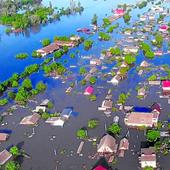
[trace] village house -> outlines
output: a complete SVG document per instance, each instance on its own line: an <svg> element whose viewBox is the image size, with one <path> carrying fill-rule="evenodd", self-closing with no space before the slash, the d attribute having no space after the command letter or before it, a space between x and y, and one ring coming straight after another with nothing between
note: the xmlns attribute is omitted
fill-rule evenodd
<svg viewBox="0 0 170 170"><path fill-rule="evenodd" d="M138 52L139 48L140 47L134 46L127 46L123 48L123 52L126 54L132 53L136 54Z"/></svg>
<svg viewBox="0 0 170 170"><path fill-rule="evenodd" d="M69 119L71 115L71 114L73 111L73 109L69 108L64 108L61 114L59 115L62 117L66 119Z"/></svg>
<svg viewBox="0 0 170 170"><path fill-rule="evenodd" d="M130 127L142 127L142 126L146 127L150 127L157 126L158 121L160 112L161 112L159 104L155 103L149 108L145 107L133 107L132 110L127 113L125 118L124 120L126 125Z"/></svg>
<svg viewBox="0 0 170 170"><path fill-rule="evenodd" d="M156 154L155 149L154 147L150 147L148 148L142 148L141 151L141 156L139 158L141 166L141 168L150 167L155 168L157 167Z"/></svg>
<svg viewBox="0 0 170 170"><path fill-rule="evenodd" d="M36 106L35 110L32 111L37 113L40 112L45 112L46 110L46 106Z"/></svg>
<svg viewBox="0 0 170 170"><path fill-rule="evenodd" d="M101 157L93 167L91 170L112 170L111 166L110 168L108 164L108 163L104 157Z"/></svg>
<svg viewBox="0 0 170 170"><path fill-rule="evenodd" d="M155 51L154 54L156 56L162 56L163 55L163 51L159 50L157 51Z"/></svg>
<svg viewBox="0 0 170 170"><path fill-rule="evenodd" d="M81 37L77 35L73 35L75 36L71 36L70 39L72 41L78 41L76 42L80 41Z"/></svg>
<svg viewBox="0 0 170 170"><path fill-rule="evenodd" d="M145 20L146 22L147 17L148 16L140 16L140 21L144 22Z"/></svg>
<svg viewBox="0 0 170 170"><path fill-rule="evenodd" d="M45 122L51 124L53 126L58 126L63 127L65 122L65 119L62 117L50 117L52 118L48 118Z"/></svg>
<svg viewBox="0 0 170 170"><path fill-rule="evenodd" d="M40 105L41 106L48 107L48 103L50 102L49 99L45 99L45 101L44 99Z"/></svg>
<svg viewBox="0 0 170 170"><path fill-rule="evenodd" d="M168 29L169 28L168 25L161 25L159 29L160 32L166 32Z"/></svg>
<svg viewBox="0 0 170 170"><path fill-rule="evenodd" d="M68 47L72 48L76 46L76 42L74 41L62 41L56 40L55 43L60 47Z"/></svg>
<svg viewBox="0 0 170 170"><path fill-rule="evenodd" d="M27 116L22 119L20 123L22 125L36 125L41 117L39 114L35 113L34 114Z"/></svg>
<svg viewBox="0 0 170 170"><path fill-rule="evenodd" d="M90 65L94 65L97 66L101 65L101 60L99 59L91 59L90 61Z"/></svg>
<svg viewBox="0 0 170 170"><path fill-rule="evenodd" d="M36 52L42 56L44 57L45 56L52 53L57 50L59 50L59 46L55 43L51 43L51 44L47 46L37 50Z"/></svg>
<svg viewBox="0 0 170 170"><path fill-rule="evenodd" d="M89 72L91 74L93 74L97 72L97 68L96 67L92 67Z"/></svg>
<svg viewBox="0 0 170 170"><path fill-rule="evenodd" d="M97 147L97 152L100 153L104 154L105 153L115 153L117 152L117 148L116 139L111 136L112 135L107 134L105 135L101 138L100 142Z"/></svg>
<svg viewBox="0 0 170 170"><path fill-rule="evenodd" d="M114 85L118 85L122 78L120 77L122 76L116 75L109 81L108 82L108 83L112 83Z"/></svg>
<svg viewBox="0 0 170 170"><path fill-rule="evenodd" d="M3 142L7 140L9 136L7 133L0 133L0 142Z"/></svg>
<svg viewBox="0 0 170 170"><path fill-rule="evenodd" d="M150 64L146 61L145 60L141 62L140 67L144 67L145 68L150 66Z"/></svg>
<svg viewBox="0 0 170 170"><path fill-rule="evenodd" d="M152 25L145 25L144 30L147 32L151 32L152 30Z"/></svg>
<svg viewBox="0 0 170 170"><path fill-rule="evenodd" d="M129 143L128 139L124 138L122 139L121 140L119 146L119 150L118 148L119 152L119 157L124 157L124 155L125 151L129 149Z"/></svg>
<svg viewBox="0 0 170 170"><path fill-rule="evenodd" d="M0 154L0 166L5 164L6 162L12 158L12 154L5 149L6 150L1 151Z"/></svg>
<svg viewBox="0 0 170 170"><path fill-rule="evenodd" d="M143 98L146 94L146 90L145 87L141 87L143 88L138 89L138 96L143 96Z"/></svg>
<svg viewBox="0 0 170 170"><path fill-rule="evenodd" d="M98 110L105 111L109 109L112 109L113 104L112 100L105 100L101 103L103 104L99 107L98 106Z"/></svg>
<svg viewBox="0 0 170 170"><path fill-rule="evenodd" d="M170 80L165 80L163 81L162 82L162 91L163 95L164 95L167 96L165 95L170 95Z"/></svg>
<svg viewBox="0 0 170 170"><path fill-rule="evenodd" d="M89 74L86 75L84 79L84 80L89 81L92 76L93 75L89 73Z"/></svg>
<svg viewBox="0 0 170 170"><path fill-rule="evenodd" d="M161 81L159 80L155 80L153 81L149 81L149 85L158 85L158 87L161 83Z"/></svg>
<svg viewBox="0 0 170 170"><path fill-rule="evenodd" d="M68 87L65 92L67 93L71 93L71 92L73 88L72 87Z"/></svg>
<svg viewBox="0 0 170 170"><path fill-rule="evenodd" d="M92 95L94 92L94 88L92 86L88 86L85 90L84 95Z"/></svg>
<svg viewBox="0 0 170 170"><path fill-rule="evenodd" d="M155 15L153 14L149 14L148 17L149 20L151 21L155 20Z"/></svg>
<svg viewBox="0 0 170 170"><path fill-rule="evenodd" d="M117 16L123 16L125 13L124 9L119 8L115 10L113 10L114 15Z"/></svg>

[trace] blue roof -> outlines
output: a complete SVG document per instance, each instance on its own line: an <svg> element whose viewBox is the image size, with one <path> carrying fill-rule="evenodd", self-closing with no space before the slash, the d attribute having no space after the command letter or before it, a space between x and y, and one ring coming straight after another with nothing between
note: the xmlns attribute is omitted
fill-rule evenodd
<svg viewBox="0 0 170 170"><path fill-rule="evenodd" d="M0 133L2 133L11 134L12 132L12 130L8 129L0 129Z"/></svg>
<svg viewBox="0 0 170 170"><path fill-rule="evenodd" d="M152 109L151 108L143 107L133 107L133 111L136 112L144 112L148 113L152 112Z"/></svg>
<svg viewBox="0 0 170 170"><path fill-rule="evenodd" d="M66 108L62 111L61 115L70 115L71 114L73 110L70 108Z"/></svg>

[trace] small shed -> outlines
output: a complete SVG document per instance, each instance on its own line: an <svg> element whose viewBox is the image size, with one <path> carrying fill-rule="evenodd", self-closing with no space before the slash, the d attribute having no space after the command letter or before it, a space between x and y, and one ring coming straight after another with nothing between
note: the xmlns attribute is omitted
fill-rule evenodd
<svg viewBox="0 0 170 170"><path fill-rule="evenodd" d="M12 154L5 149L5 151L4 149L1 153L0 151L0 165L4 165L12 156Z"/></svg>

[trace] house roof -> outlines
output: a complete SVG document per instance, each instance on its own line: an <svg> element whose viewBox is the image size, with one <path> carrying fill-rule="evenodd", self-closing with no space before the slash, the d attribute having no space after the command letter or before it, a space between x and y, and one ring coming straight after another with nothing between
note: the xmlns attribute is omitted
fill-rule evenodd
<svg viewBox="0 0 170 170"><path fill-rule="evenodd" d="M132 108L133 112L139 112L148 113L152 112L152 109L147 107L133 107L133 110Z"/></svg>
<svg viewBox="0 0 170 170"><path fill-rule="evenodd" d="M47 106L49 102L48 98L47 100L46 98L45 101L44 99L40 105L41 106Z"/></svg>
<svg viewBox="0 0 170 170"><path fill-rule="evenodd" d="M6 141L9 135L5 133L0 133L0 141Z"/></svg>
<svg viewBox="0 0 170 170"><path fill-rule="evenodd" d="M163 81L162 82L162 87L170 87L170 80L165 80Z"/></svg>
<svg viewBox="0 0 170 170"><path fill-rule="evenodd" d="M158 103L154 103L151 107L152 110L157 110L155 111L161 112L161 108L159 104Z"/></svg>
<svg viewBox="0 0 170 170"><path fill-rule="evenodd" d="M129 124L136 124L141 125L145 124L146 125L151 126L153 125L153 121L154 115L153 113L148 113L148 114L141 112L131 112L131 113L126 115L126 122Z"/></svg>
<svg viewBox="0 0 170 170"><path fill-rule="evenodd" d="M93 94L94 90L95 89L91 86L89 86L85 89L85 93Z"/></svg>
<svg viewBox="0 0 170 170"><path fill-rule="evenodd" d="M123 9L119 8L115 10L114 13L117 14L124 14L125 11Z"/></svg>
<svg viewBox="0 0 170 170"><path fill-rule="evenodd" d="M100 151L107 152L108 151L107 149L108 147L111 151L112 152L116 151L115 150L116 142L115 137L114 139L111 135L107 134L108 135L103 136L101 139L97 149L99 153Z"/></svg>
<svg viewBox="0 0 170 170"><path fill-rule="evenodd" d="M5 149L5 151L4 149L1 153L0 151L0 165L4 165L12 156L12 154Z"/></svg>
<svg viewBox="0 0 170 170"><path fill-rule="evenodd" d="M20 124L27 125L33 125L37 123L41 116L39 114L35 113L32 115L30 115L25 117L21 120Z"/></svg>
<svg viewBox="0 0 170 170"><path fill-rule="evenodd" d="M141 161L156 161L156 156L155 149L152 147L148 147L150 148L142 148L141 151Z"/></svg>
<svg viewBox="0 0 170 170"><path fill-rule="evenodd" d="M74 109L68 108L64 108L66 109L63 109L62 113L59 115L64 116L69 116L73 110Z"/></svg>
<svg viewBox="0 0 170 170"><path fill-rule="evenodd" d="M125 150L129 149L129 143L128 139L124 138L120 141L119 150Z"/></svg>
<svg viewBox="0 0 170 170"><path fill-rule="evenodd" d="M107 170L107 169L100 165L95 168L92 170Z"/></svg>
<svg viewBox="0 0 170 170"><path fill-rule="evenodd" d="M48 118L46 121L46 123L49 123L55 126L63 126L65 122L65 119L60 117L51 117L53 118Z"/></svg>

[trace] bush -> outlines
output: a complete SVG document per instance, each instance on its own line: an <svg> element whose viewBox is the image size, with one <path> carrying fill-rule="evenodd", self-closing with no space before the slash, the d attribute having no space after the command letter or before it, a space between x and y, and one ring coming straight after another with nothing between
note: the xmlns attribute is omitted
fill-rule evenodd
<svg viewBox="0 0 170 170"><path fill-rule="evenodd" d="M44 47L49 45L50 44L50 40L46 38L47 39L43 39L42 42L42 46Z"/></svg>
<svg viewBox="0 0 170 170"><path fill-rule="evenodd" d="M88 121L88 128L93 129L97 127L99 123L98 120L92 119Z"/></svg>
<svg viewBox="0 0 170 170"><path fill-rule="evenodd" d="M36 88L39 92L41 92L45 90L46 89L46 85L41 81L37 83Z"/></svg>
<svg viewBox="0 0 170 170"><path fill-rule="evenodd" d="M95 84L97 80L96 77L90 77L89 81L91 85L92 84Z"/></svg>
<svg viewBox="0 0 170 170"><path fill-rule="evenodd" d="M77 137L81 139L87 139L88 135L87 137L87 130L81 129L79 129L76 134Z"/></svg>
<svg viewBox="0 0 170 170"><path fill-rule="evenodd" d="M110 132L114 134L115 135L119 135L121 131L121 128L118 124L114 123L110 125L108 129L108 132Z"/></svg>
<svg viewBox="0 0 170 170"><path fill-rule="evenodd" d="M1 99L0 102L0 106L4 106L4 105L8 104L8 100L6 99Z"/></svg>
<svg viewBox="0 0 170 170"><path fill-rule="evenodd" d="M96 95L90 95L89 97L90 101L96 101L97 98Z"/></svg>
<svg viewBox="0 0 170 170"><path fill-rule="evenodd" d="M91 40L88 40L84 41L84 48L87 50L91 48L93 44L93 41Z"/></svg>
<svg viewBox="0 0 170 170"><path fill-rule="evenodd" d="M26 53L19 53L21 54L17 54L16 57L18 59L24 59L28 57L28 54Z"/></svg>
<svg viewBox="0 0 170 170"><path fill-rule="evenodd" d="M159 140L160 136L160 131L156 130L148 130L147 135L146 136L148 141L152 142L156 142L158 138Z"/></svg>

